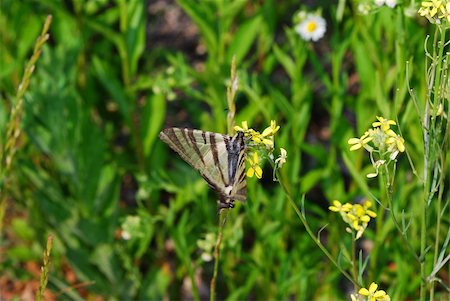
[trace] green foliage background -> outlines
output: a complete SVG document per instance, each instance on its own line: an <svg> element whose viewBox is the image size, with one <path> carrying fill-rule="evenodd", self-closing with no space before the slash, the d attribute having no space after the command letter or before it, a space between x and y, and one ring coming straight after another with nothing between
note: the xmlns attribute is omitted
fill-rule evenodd
<svg viewBox="0 0 450 301"><path fill-rule="evenodd" d="M226 88L232 56L236 55L239 80L236 121L247 120L254 129L264 129L273 118L282 126L275 144L288 150L288 163L281 169L296 200L305 194L304 208L308 222L316 232L328 225L320 235L327 247L345 267L349 265L341 251L351 240L341 220L326 209L332 200L351 201L383 195L378 180L364 177L372 168L366 152L349 152L347 138L360 136L378 116L397 120L412 160L420 175L423 163L423 146L420 121L407 90L407 81L421 100L425 98L426 86L423 42L432 29L416 16L408 17L409 2L393 8L377 8L368 15L357 14L357 2L312 1L312 6L294 1L200 1L180 0L169 4L185 14L198 30L197 42L206 53L200 54L185 47L173 48L149 37L148 32L156 23L149 14L147 1L36 1L2 0L0 4L1 61L1 91L0 125L2 136L23 70L46 15L53 14L50 40L45 46L25 97L21 136L11 176L0 270L11 279L26 280L34 277L23 270L24 261L41 260L42 248L48 234L55 236L49 287L54 293L64 290L63 299L81 300L97 294L109 299L185 299L191 296L207 298L213 262L202 262L197 241L209 233L216 233L218 216L215 196L198 174L159 141L158 132L166 126L183 126L226 133ZM249 179L248 201L231 210L225 229L217 292L219 299L283 300L292 297L299 300L331 300L348 298L351 287L311 241L277 184L272 182L271 171L266 167L263 181ZM416 299L420 282L418 266L405 248L391 221L387 218L376 231L370 227L364 235L368 244L375 239L383 242L375 264L371 265L365 283L377 282L396 300ZM415 247L419 248L419 218L422 188L410 167L405 154L399 157L394 190L395 210L406 211L411 223L408 236ZM320 9L327 22L327 36L316 44L303 41L293 29L294 12L302 8L311 10ZM130 240L120 238L120 229L127 216L140 217ZM66 290L72 286L63 273L68 266L75 272L78 282L90 283L82 290ZM449 215L443 217L442 237L447 236Z"/></svg>

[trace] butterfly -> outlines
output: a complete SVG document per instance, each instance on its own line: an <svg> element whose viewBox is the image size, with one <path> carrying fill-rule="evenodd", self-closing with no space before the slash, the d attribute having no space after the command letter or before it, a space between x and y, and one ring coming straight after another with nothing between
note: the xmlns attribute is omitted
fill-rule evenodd
<svg viewBox="0 0 450 301"><path fill-rule="evenodd" d="M175 151L188 163L199 172L211 188L215 191L219 198L219 208L234 208L234 200L246 201L246 188L245 155L246 145L243 132L238 132L233 136L187 128L167 128L160 132L159 136L162 141L166 143Z"/></svg>

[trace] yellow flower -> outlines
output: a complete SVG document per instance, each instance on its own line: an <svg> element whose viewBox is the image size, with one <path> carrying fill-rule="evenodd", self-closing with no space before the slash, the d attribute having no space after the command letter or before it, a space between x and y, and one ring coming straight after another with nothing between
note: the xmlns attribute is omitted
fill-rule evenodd
<svg viewBox="0 0 450 301"><path fill-rule="evenodd" d="M253 159L249 158L247 158L247 160L250 164L250 168L248 169L247 174L248 177L253 177L255 174L258 179L260 179L262 178L262 173L263 173L261 168L259 165L259 158L257 153L255 151L253 154Z"/></svg>
<svg viewBox="0 0 450 301"><path fill-rule="evenodd" d="M360 137L362 138L351 138L348 140L348 144L352 145L350 149L350 151L353 151L365 146L366 144L372 140L373 140L373 137L369 135L369 131L366 131L363 136Z"/></svg>
<svg viewBox="0 0 450 301"><path fill-rule="evenodd" d="M273 136L280 128L280 126L277 126L276 122L275 120L271 120L271 125L265 129L261 135L262 136L264 137L269 136Z"/></svg>
<svg viewBox="0 0 450 301"><path fill-rule="evenodd" d="M360 289L358 293L361 295L366 296L368 301L389 301L390 299L389 294L388 296L384 290L377 290L378 286L376 283L372 282L372 283L369 287L369 289L363 288Z"/></svg>
<svg viewBox="0 0 450 301"><path fill-rule="evenodd" d="M347 203L343 205L337 200L334 200L332 206L329 206L329 210L335 212L348 212L352 209L352 205L348 203Z"/></svg>
<svg viewBox="0 0 450 301"><path fill-rule="evenodd" d="M450 7L449 3L446 3L440 0L434 0L430 1L423 1L420 8L418 12L420 16L423 16L427 18L430 22L435 23L435 16L439 19L443 18L447 18L450 22L449 10L448 8ZM436 15L439 11L441 14L437 16Z"/></svg>
<svg viewBox="0 0 450 301"><path fill-rule="evenodd" d="M248 122L247 121L243 121L242 123L242 127L238 126L235 126L234 129L236 131L244 132L245 133L249 131L248 124Z"/></svg>
<svg viewBox="0 0 450 301"><path fill-rule="evenodd" d="M390 137L386 139L386 144L391 145L395 144L397 150L401 151L399 152L404 152L405 150L404 139L400 136L395 133L392 134L394 135L389 134Z"/></svg>
<svg viewBox="0 0 450 301"><path fill-rule="evenodd" d="M363 205L366 214L373 218L374 218L378 215L376 213L369 209L367 208L370 208L372 204L369 200L366 200Z"/></svg>
<svg viewBox="0 0 450 301"><path fill-rule="evenodd" d="M383 131L387 132L386 131L390 128L390 125L396 125L396 122L392 120L388 120L382 117L377 116L378 121L373 123L372 124L373 127L381 127Z"/></svg>
<svg viewBox="0 0 450 301"><path fill-rule="evenodd" d="M251 140L257 144L261 144L261 143L269 147L270 148L272 148L274 144L273 145L273 140L265 138L258 132L251 130L250 129L249 136L251 136ZM272 138L271 136L270 138Z"/></svg>
<svg viewBox="0 0 450 301"><path fill-rule="evenodd" d="M438 11L439 10L443 7L442 5L442 1L433 0L431 1L425 1L421 3L422 7L430 9L429 14L430 17L434 17Z"/></svg>
<svg viewBox="0 0 450 301"><path fill-rule="evenodd" d="M362 204L355 204L345 203L343 206L338 200L334 200L332 205L328 207L330 211L341 213L340 214L345 223L346 223L350 226L345 230L350 233L355 233L355 240L359 239L362 235L367 227L371 219L376 217L376 213L368 209L371 205L371 201L366 201Z"/></svg>
<svg viewBox="0 0 450 301"><path fill-rule="evenodd" d="M423 17L424 16L428 16L430 13L430 9L427 7L420 7L418 11L419 15Z"/></svg>
<svg viewBox="0 0 450 301"><path fill-rule="evenodd" d="M443 17L447 19L448 22L450 22L450 1L448 2L447 3L445 7L445 12L443 13Z"/></svg>
<svg viewBox="0 0 450 301"><path fill-rule="evenodd" d="M277 167L280 168L281 168L284 163L286 163L287 153L287 152L284 148L280 148L280 157L275 160L275 164L277 164Z"/></svg>

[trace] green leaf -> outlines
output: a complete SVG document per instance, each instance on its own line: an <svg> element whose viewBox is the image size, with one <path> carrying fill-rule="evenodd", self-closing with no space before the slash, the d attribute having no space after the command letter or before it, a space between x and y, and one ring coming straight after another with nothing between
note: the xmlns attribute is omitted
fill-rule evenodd
<svg viewBox="0 0 450 301"><path fill-rule="evenodd" d="M208 51L213 54L217 53L216 52L218 42L217 41L217 36L215 31L213 25L208 17L214 14L212 11L204 11L207 9L204 3L200 2L200 3L194 1L184 0L177 0L177 2L183 9L192 19L194 23L198 26L201 32L207 46Z"/></svg>
<svg viewBox="0 0 450 301"><path fill-rule="evenodd" d="M275 44L273 47L273 52L275 56L278 61L283 67L284 69L291 79L295 78L295 67L296 65L290 56L286 53L279 47Z"/></svg>
<svg viewBox="0 0 450 301"><path fill-rule="evenodd" d="M301 189L301 193L305 193L307 192L317 184L323 177L324 171L321 169L317 169L309 172L304 176L301 179L300 183Z"/></svg>
<svg viewBox="0 0 450 301"><path fill-rule="evenodd" d="M129 56L130 72L130 76L136 75L138 62L142 55L145 49L145 26L144 1L131 1L129 5L129 17L128 15L129 22L125 36L128 58Z"/></svg>
<svg viewBox="0 0 450 301"><path fill-rule="evenodd" d="M144 108L144 113L142 119L142 134L144 154L147 158L149 156L153 148L154 143L156 138L157 138L163 124L165 118L166 106L164 95L160 94L156 94L148 97L146 104Z"/></svg>
<svg viewBox="0 0 450 301"><path fill-rule="evenodd" d="M227 61L231 62L233 55L235 55L237 62L241 62L248 52L253 44L258 33L261 27L262 16L258 15L242 24L236 32L230 45L228 49L227 57Z"/></svg>
<svg viewBox="0 0 450 301"><path fill-rule="evenodd" d="M122 83L116 78L112 76L113 72L108 64L97 57L93 57L92 61L94 69L98 77L105 88L113 99L118 102L119 110L126 121L130 124L130 114L131 109L126 96L126 92L124 91Z"/></svg>
<svg viewBox="0 0 450 301"><path fill-rule="evenodd" d="M24 240L31 240L36 237L35 236L35 232L33 228L29 226L26 220L22 218L14 218L11 223L11 225L14 229L14 233L20 238Z"/></svg>

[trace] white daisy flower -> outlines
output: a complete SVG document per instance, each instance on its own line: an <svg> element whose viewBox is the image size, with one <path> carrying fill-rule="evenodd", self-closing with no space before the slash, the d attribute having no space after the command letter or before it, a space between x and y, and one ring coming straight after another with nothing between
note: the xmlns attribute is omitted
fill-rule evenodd
<svg viewBox="0 0 450 301"><path fill-rule="evenodd" d="M326 29L326 23L325 19L318 15L308 14L305 19L296 25L295 29L304 40L308 41L312 40L313 41L317 41L325 35Z"/></svg>
<svg viewBox="0 0 450 301"><path fill-rule="evenodd" d="M374 0L375 5L381 7L379 6L383 6L385 4L385 0Z"/></svg>

